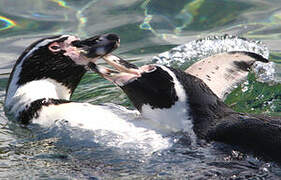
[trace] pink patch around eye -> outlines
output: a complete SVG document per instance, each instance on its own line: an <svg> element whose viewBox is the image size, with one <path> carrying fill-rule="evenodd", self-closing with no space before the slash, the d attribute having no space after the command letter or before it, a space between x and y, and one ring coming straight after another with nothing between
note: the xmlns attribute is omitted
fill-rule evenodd
<svg viewBox="0 0 281 180"><path fill-rule="evenodd" d="M59 44L60 43L55 42L51 44L50 44L48 48L49 48L49 50L53 52L57 52L61 50L61 48Z"/></svg>

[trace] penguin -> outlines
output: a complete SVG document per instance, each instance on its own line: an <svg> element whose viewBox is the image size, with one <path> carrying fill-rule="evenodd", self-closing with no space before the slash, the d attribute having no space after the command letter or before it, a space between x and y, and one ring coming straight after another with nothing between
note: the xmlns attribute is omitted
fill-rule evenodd
<svg viewBox="0 0 281 180"><path fill-rule="evenodd" d="M108 54L102 58L117 70L113 70L99 65L89 66L92 70L98 73L103 77L120 87L129 98L133 104L141 113L145 117L161 123L176 127L180 130L188 133L191 135L195 135L196 139L203 140L207 142L219 142L228 144L261 157L272 160L281 162L281 118L264 115L255 115L236 112L225 104L222 99L201 79L190 73L188 71L192 72L193 67L186 72L166 66L154 64L146 65L138 67L112 54ZM237 57L232 66L241 71L248 71L254 59L259 61L268 62L268 60L257 54L245 52L231 52L228 56L249 56L250 61L243 61L243 58L237 61ZM222 95L225 89L216 92ZM221 84L219 80L216 84ZM214 77L213 81L217 81Z"/></svg>
<svg viewBox="0 0 281 180"><path fill-rule="evenodd" d="M60 35L43 38L35 42L25 49L14 65L8 81L4 105L6 115L10 120L24 126L31 127L28 125L37 124L43 127L51 127L58 122L64 122L68 126L94 132L98 132L102 131L104 135L110 133L110 139L102 143L114 146L122 147L129 143L140 143L144 147L152 148L152 152L169 146L169 140L164 137L156 131L141 126L137 126L132 120L139 117L137 113L118 106L110 105L94 105L89 103L75 102L71 100L71 96L83 76L89 68L90 65L95 63L101 57L111 52L119 46L120 40L118 36L114 34L102 34L83 40L75 36L69 35ZM88 138L94 140L93 136Z"/></svg>
<svg viewBox="0 0 281 180"><path fill-rule="evenodd" d="M13 68L8 81L4 105L6 114L13 119L20 121L23 124L27 124L37 119L40 119L39 111L45 112L45 107L52 107L55 105L68 106L70 102L70 98L75 89L86 71L88 62L94 62L101 56L114 50L119 44L119 37L114 34L107 34L105 35L98 35L82 41L77 37L69 35L60 35L44 38L37 41L30 45L17 60Z"/></svg>

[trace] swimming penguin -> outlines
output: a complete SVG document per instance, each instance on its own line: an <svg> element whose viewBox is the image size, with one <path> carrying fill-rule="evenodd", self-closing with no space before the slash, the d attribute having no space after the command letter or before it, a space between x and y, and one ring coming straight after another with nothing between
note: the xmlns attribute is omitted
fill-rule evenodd
<svg viewBox="0 0 281 180"><path fill-rule="evenodd" d="M244 150L252 152L257 155L277 161L281 161L281 118L263 115L255 115L236 112L226 105L210 88L203 80L189 73L169 67L154 64L150 65L146 65L139 68L132 64L114 55L107 55L103 57L106 62L118 70L112 70L108 68L96 65L91 67L92 70L98 73L105 78L113 82L123 90L137 109L147 118L152 119L161 123L168 123L172 126L177 126L190 133L194 133L198 138L208 141L216 141L236 146ZM253 59L266 62L268 61L257 54L240 52L231 52L228 56L250 56L251 61L243 61L243 58L238 61L235 61L234 66L241 71L248 71L249 67L253 63ZM215 71L215 68L209 71ZM236 73L230 71L227 73ZM216 84L220 84L219 80Z"/></svg>
<svg viewBox="0 0 281 180"><path fill-rule="evenodd" d="M8 85L6 90L5 105L6 114L11 116L24 124L27 124L33 120L40 119L46 108L59 107L65 106L66 109L70 103L69 99L80 80L85 73L89 62L95 62L98 58L115 49L119 44L119 36L112 34L107 34L105 35L100 35L81 41L78 37L67 35L60 35L41 39L29 46L18 59L15 64L8 81ZM47 117L51 115L43 115Z"/></svg>
<svg viewBox="0 0 281 180"><path fill-rule="evenodd" d="M94 132L102 130L104 134L111 133L107 144L121 146L130 143L140 143L144 147L152 147L152 151L158 150L169 146L168 140L153 130L137 126L133 123L133 119L137 117L135 111L130 111L120 107L103 105L95 105L87 103L80 103L71 101L70 97L80 81L82 77L89 68L89 64L95 63L97 59L118 47L120 41L118 36L114 34L98 35L81 41L78 37L67 35L60 35L41 39L29 46L17 60L10 76L8 83L5 100L5 112L9 119L15 120L21 124L27 125L32 124L38 124L44 127L49 127L57 122L64 121L71 127L86 129ZM113 133L117 138L113 139ZM93 140L93 137L88 138Z"/></svg>

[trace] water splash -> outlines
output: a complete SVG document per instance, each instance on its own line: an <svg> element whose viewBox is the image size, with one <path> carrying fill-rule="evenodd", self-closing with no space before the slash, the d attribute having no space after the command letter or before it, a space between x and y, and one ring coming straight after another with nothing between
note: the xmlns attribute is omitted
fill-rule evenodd
<svg viewBox="0 0 281 180"><path fill-rule="evenodd" d="M162 53L154 57L153 58L152 62L155 63L176 67L181 69L185 69L192 64L197 61L203 58L216 54L224 52L239 51L246 51L255 53L260 55L267 59L268 59L269 55L269 51L267 47L260 41L250 40L236 36L228 35L222 36L211 36L197 40L192 41L186 44L178 46L174 48L169 51ZM278 69L276 63L270 62L272 63L256 63L253 69L257 77L257 80L261 82L270 83L268 84L280 83L280 80L278 80L277 71Z"/></svg>
<svg viewBox="0 0 281 180"><path fill-rule="evenodd" d="M1 27L0 25L0 31L1 31L13 28L14 27L17 25L15 21L12 20L7 18L8 17L0 16L0 23ZM3 22L3 25L1 25L2 24Z"/></svg>
<svg viewBox="0 0 281 180"><path fill-rule="evenodd" d="M221 36L211 36L197 40L192 41L186 44L181 45L174 48L166 52L160 54L154 57L152 61L155 63L163 64L169 66L176 66L180 67L185 68L184 65L189 62L194 62L200 59L216 54L224 52L237 51L246 51L253 52L259 54L265 58L268 58L269 54L268 48L261 42L259 41L248 40L244 38L239 37L225 34L227 35Z"/></svg>
<svg viewBox="0 0 281 180"><path fill-rule="evenodd" d="M269 85L280 84L281 84L281 76L279 75L281 71L281 65L273 62L267 63L256 62L252 68L257 77L257 81L269 84Z"/></svg>

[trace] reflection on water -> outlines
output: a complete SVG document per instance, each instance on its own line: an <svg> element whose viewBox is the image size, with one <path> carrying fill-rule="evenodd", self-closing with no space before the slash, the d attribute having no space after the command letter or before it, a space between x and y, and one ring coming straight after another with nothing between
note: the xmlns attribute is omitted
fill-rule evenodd
<svg viewBox="0 0 281 180"><path fill-rule="evenodd" d="M3 16L0 16L0 31L6 30L12 28L16 26L16 22Z"/></svg>
<svg viewBox="0 0 281 180"><path fill-rule="evenodd" d="M172 34L179 35L182 31L186 30L199 31L205 30L213 28L220 26L225 26L231 23L232 25L238 23L236 22L239 18L239 14L244 12L256 6L255 4L251 4L247 2L243 1L238 2L225 0L220 1L204 0L191 0L187 1L177 0L173 1L173 5L165 3L155 0L147 0L141 5L145 13L145 17L143 22L139 27L143 29L152 31L156 35L160 35L164 36L168 34Z"/></svg>
<svg viewBox="0 0 281 180"><path fill-rule="evenodd" d="M63 0L50 0L57 3L58 3L58 5L65 8L69 8L69 7L65 1Z"/></svg>
<svg viewBox="0 0 281 180"><path fill-rule="evenodd" d="M118 1L104 0L67 0L24 0L18 1L0 0L0 75L0 178L51 179L94 179L98 178L105 179L121 178L134 179L167 179L171 178L210 179L233 179L237 178L260 179L278 179L281 174L280 166L274 163L263 161L255 157L246 155L220 144L205 144L195 145L191 147L185 144L187 140L182 133L176 134L172 137L176 143L170 148L162 151L156 152L149 156L133 149L125 149L112 148L90 141L86 141L83 137L90 136L91 132L65 128L63 125L50 128L34 127L30 129L21 127L14 123L9 123L3 112L3 104L7 79L7 75L11 70L13 64L25 47L40 37L55 34L69 33L84 37L95 34L110 32L119 34L121 38L121 46L115 53L133 61L138 65L146 63L152 59L156 54L169 50L177 45L214 34L229 34L238 35L255 40L262 40L269 49L269 59L277 64L281 62L280 36L281 28L281 0L263 0L223 0L219 1L205 0L174 0L122 0ZM272 86L258 82L252 73L246 82L237 88L227 99L227 103L239 111L266 113L280 115L281 98L280 85ZM126 97L118 88L95 75L88 73L82 80L73 96L73 100L97 104L111 102L132 108ZM276 68L277 78L281 79L281 68ZM259 51L258 47L252 51ZM196 47L190 46L192 50Z"/></svg>

